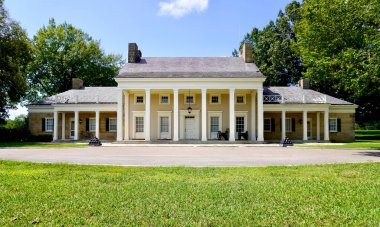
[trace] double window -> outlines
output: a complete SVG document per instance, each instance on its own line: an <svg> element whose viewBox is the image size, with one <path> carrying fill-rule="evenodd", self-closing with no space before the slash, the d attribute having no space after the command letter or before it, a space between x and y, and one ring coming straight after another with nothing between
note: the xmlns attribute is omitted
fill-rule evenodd
<svg viewBox="0 0 380 227"><path fill-rule="evenodd" d="M292 119L290 118L286 118L285 124L286 132L292 132Z"/></svg>
<svg viewBox="0 0 380 227"><path fill-rule="evenodd" d="M213 104L220 104L221 103L221 99L220 95L211 95L210 98L210 103Z"/></svg>
<svg viewBox="0 0 380 227"><path fill-rule="evenodd" d="M271 131L272 127L271 122L271 118L265 118L264 121L264 131L267 132L271 132L272 130Z"/></svg>

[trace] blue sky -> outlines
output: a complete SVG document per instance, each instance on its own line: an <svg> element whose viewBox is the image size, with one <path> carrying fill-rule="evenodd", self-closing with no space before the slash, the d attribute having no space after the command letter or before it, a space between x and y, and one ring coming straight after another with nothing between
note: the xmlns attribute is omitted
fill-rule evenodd
<svg viewBox="0 0 380 227"><path fill-rule="evenodd" d="M144 56L166 56L170 57L179 56L231 56L232 49L237 48L245 33L250 32L254 26L261 28L276 18L279 10L284 8L292 0L5 0L5 6L12 18L20 23L26 30L31 39L43 25L47 25L50 18L55 18L57 23L68 22L88 33L96 40L100 40L102 49L107 53L122 54L126 59L128 43L133 42L137 43ZM9 111L11 119L20 114L26 114L26 109L19 106L18 110Z"/></svg>
<svg viewBox="0 0 380 227"><path fill-rule="evenodd" d="M106 52L126 55L128 42L137 42L144 56L230 56L233 49L237 47L244 34L250 31L254 26L261 28L271 20L275 19L279 10L292 0L175 0L36 0L5 0L5 6L13 19L17 20L27 30L29 37L33 36L41 26L47 25L49 18L55 17L57 23L68 22L90 34L95 39L101 41L101 46Z"/></svg>

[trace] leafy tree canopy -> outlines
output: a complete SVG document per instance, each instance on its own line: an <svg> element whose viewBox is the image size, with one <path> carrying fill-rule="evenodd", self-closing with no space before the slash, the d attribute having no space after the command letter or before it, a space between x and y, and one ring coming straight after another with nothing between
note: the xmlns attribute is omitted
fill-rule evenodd
<svg viewBox="0 0 380 227"><path fill-rule="evenodd" d="M296 83L301 76L304 69L299 52L297 50L294 46L297 41L294 30L294 23L299 20L299 14L300 3L294 1L287 6L285 13L281 11L279 12L277 20L275 22L271 21L261 30L257 28L252 29L251 33L246 34L241 44L249 40L252 44L254 61L261 71L267 78L264 85L275 86L285 86Z"/></svg>
<svg viewBox="0 0 380 227"><path fill-rule="evenodd" d="M113 78L124 63L122 59L121 55L106 55L100 46L99 42L94 40L87 34L81 30L67 23L56 25L55 20L51 19L48 26L42 27L34 37L32 41L33 59L28 68L28 79L30 90L28 97L30 101L34 101L44 97L53 95L71 89L71 78L79 78L84 80L85 86L115 86L116 84Z"/></svg>
<svg viewBox="0 0 380 227"><path fill-rule="evenodd" d="M9 18L8 14L3 5L3 0L0 0L0 123L4 123L4 120L8 117L7 110L14 107L17 102L24 96L27 88L25 74L26 65L30 59L30 45L25 31L20 26L18 23Z"/></svg>
<svg viewBox="0 0 380 227"><path fill-rule="evenodd" d="M310 79L312 88L355 103L359 105L359 112L361 117L367 120L380 118L380 104L379 100L380 94L380 0L305 0L301 9L300 14L301 19L296 24L296 35L298 39L298 45L304 64L308 67L305 76Z"/></svg>

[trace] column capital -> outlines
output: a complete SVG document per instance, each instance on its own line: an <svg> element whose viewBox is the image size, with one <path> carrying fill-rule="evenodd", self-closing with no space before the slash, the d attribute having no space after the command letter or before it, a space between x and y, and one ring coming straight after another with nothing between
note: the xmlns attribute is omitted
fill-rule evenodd
<svg viewBox="0 0 380 227"><path fill-rule="evenodd" d="M207 88L202 88L201 91L203 92L207 92Z"/></svg>
<svg viewBox="0 0 380 227"><path fill-rule="evenodd" d="M229 92L232 93L230 92L235 92L235 88L229 88Z"/></svg>
<svg viewBox="0 0 380 227"><path fill-rule="evenodd" d="M178 90L180 89L176 88L171 89L173 90L173 93L178 93L180 91Z"/></svg>

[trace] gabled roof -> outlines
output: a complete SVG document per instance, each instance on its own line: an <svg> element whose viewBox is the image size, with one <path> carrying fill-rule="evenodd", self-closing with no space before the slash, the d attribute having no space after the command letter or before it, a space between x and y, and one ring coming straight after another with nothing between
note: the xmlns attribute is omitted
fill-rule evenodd
<svg viewBox="0 0 380 227"><path fill-rule="evenodd" d="M309 89L304 89L300 87L264 87L263 94L266 95L271 96L281 95L285 97L285 103L290 104L290 103L299 104L303 103L312 104L325 103L335 105L354 105L354 104L325 94ZM268 103L270 102L265 102L265 98L263 103Z"/></svg>
<svg viewBox="0 0 380 227"><path fill-rule="evenodd" d="M52 96L32 105L49 105L54 103L57 104L72 104L76 103L81 104L97 103L104 104L116 104L119 91L117 87L86 87L82 89L72 89L62 93Z"/></svg>
<svg viewBox="0 0 380 227"><path fill-rule="evenodd" d="M265 78L254 63L245 63L243 58L237 57L146 57L141 59L141 61L137 63L127 63L120 71L116 78Z"/></svg>

